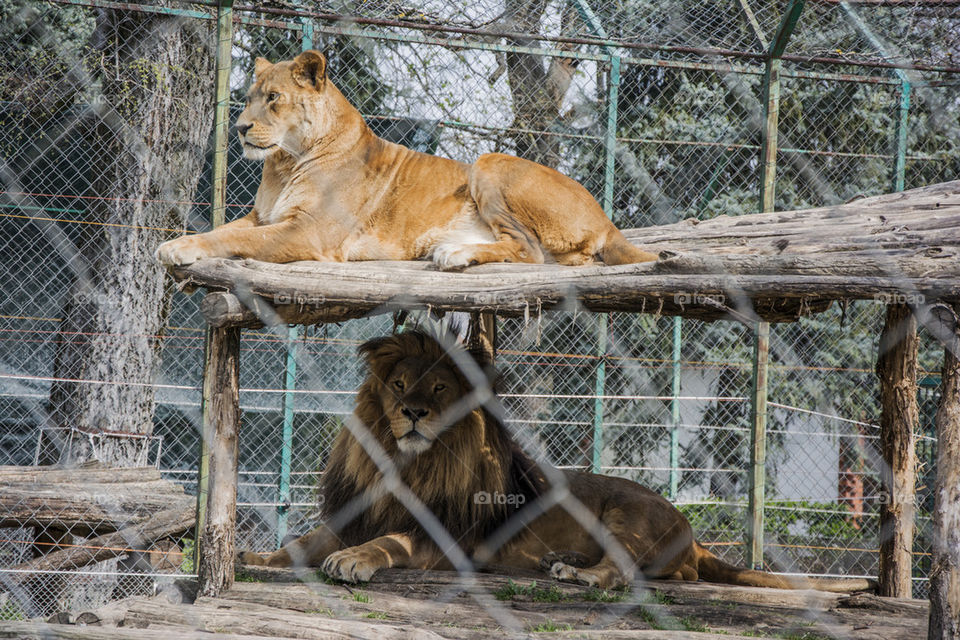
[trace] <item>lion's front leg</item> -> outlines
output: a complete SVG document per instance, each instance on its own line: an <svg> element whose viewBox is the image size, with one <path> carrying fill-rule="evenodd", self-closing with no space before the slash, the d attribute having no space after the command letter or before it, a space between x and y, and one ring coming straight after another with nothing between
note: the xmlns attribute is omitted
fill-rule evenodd
<svg viewBox="0 0 960 640"><path fill-rule="evenodd" d="M329 555L342 547L339 537L323 524L312 531L291 542L280 549L264 556L251 552L241 552L238 558L240 563L281 568L319 566Z"/></svg>
<svg viewBox="0 0 960 640"><path fill-rule="evenodd" d="M282 263L304 260L323 259L322 246L306 224L301 224L295 217L276 224L258 225L230 223L206 233L183 237L160 244L156 252L157 259L166 266L188 265L205 258L238 256L267 262Z"/></svg>
<svg viewBox="0 0 960 640"><path fill-rule="evenodd" d="M333 578L351 582L368 581L378 569L394 567L430 566L435 555L432 548L427 548L416 542L413 537L407 534L391 534L379 537L360 545L343 549L329 555L321 567L324 573Z"/></svg>

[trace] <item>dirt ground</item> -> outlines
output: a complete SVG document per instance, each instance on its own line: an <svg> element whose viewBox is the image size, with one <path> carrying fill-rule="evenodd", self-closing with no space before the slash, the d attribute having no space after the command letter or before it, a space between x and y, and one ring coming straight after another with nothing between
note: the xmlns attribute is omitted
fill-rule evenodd
<svg viewBox="0 0 960 640"><path fill-rule="evenodd" d="M88 625L29 622L0 622L0 638L145 639L175 638L179 640L210 638L212 632L226 638L386 638L467 639L520 637L595 638L659 638L670 640L749 637L807 640L838 638L857 640L915 640L926 636L927 608L926 601L885 599L866 594L846 595L667 581L649 582L645 588L624 592L608 592L555 582L540 574L477 574L464 578L452 572L393 570L379 572L370 583L359 586L328 583L315 573L244 567L232 589L217 599L192 597L190 583L164 586L153 598L132 598L69 621Z"/></svg>

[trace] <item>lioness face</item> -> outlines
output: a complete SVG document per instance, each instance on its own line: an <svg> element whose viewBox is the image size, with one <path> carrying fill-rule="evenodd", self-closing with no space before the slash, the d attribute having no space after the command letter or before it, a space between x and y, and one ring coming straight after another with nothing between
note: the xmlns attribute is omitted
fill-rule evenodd
<svg viewBox="0 0 960 640"><path fill-rule="evenodd" d="M407 357L395 365L381 386L380 398L383 410L388 419L392 433L401 452L415 454L425 452L449 425L444 411L463 395L464 391L459 379L449 367L443 364L436 365L414 357Z"/></svg>
<svg viewBox="0 0 960 640"><path fill-rule="evenodd" d="M261 161L281 150L298 157L329 130L331 115L325 112L325 92L328 83L325 75L326 63L323 55L315 51L306 51L290 61L273 64L262 58L257 58L255 65L255 81L248 91L245 108L237 119L236 127L246 158Z"/></svg>

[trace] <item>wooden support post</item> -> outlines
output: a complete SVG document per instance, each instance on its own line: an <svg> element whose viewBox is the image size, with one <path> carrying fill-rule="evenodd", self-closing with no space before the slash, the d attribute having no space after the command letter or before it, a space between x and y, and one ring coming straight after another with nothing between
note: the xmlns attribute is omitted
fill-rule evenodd
<svg viewBox="0 0 960 640"><path fill-rule="evenodd" d="M203 437L209 453L208 470L208 491L204 527L199 536L199 595L215 597L233 585L234 575L239 418L239 367L240 329L236 327L210 329L203 390L204 412Z"/></svg>
<svg viewBox="0 0 960 640"><path fill-rule="evenodd" d="M883 463L880 473L882 499L880 510L879 594L886 597L912 598L912 557L915 511L915 433L919 419L917 395L917 322L909 307L902 304L887 305L885 322L879 343L879 352L876 369L880 382L881 405L880 436Z"/></svg>
<svg viewBox="0 0 960 640"><path fill-rule="evenodd" d="M928 632L928 640L943 640L960 638L960 328L957 321L960 305L956 305L943 337L945 348L940 403L936 416L937 448L935 494L933 521L933 556L930 574L930 610Z"/></svg>

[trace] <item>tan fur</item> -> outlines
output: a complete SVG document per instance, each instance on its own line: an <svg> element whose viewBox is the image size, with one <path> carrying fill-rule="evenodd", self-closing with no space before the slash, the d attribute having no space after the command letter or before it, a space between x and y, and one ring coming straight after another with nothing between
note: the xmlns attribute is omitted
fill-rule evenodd
<svg viewBox="0 0 960 640"><path fill-rule="evenodd" d="M689 522L673 505L653 491L626 479L574 471L564 472L570 492L605 529L591 532L561 504L536 517L517 534L495 545L490 536L512 517L523 517L523 510L550 489L544 471L523 454L498 421L481 409L471 410L447 427L449 412L472 388L448 354L431 338L417 331L370 341L361 347L370 372L358 393L355 427L339 432L326 468L323 485L324 506L328 519L323 526L266 557L248 553L241 558L246 562L276 566L315 565L334 577L350 581L367 580L381 567L451 568L451 564L403 503L379 485L382 473L361 441L366 435L395 463L403 484L430 510L474 563L530 569L544 568L555 578L609 589L630 584L638 572L649 578L699 579L736 585L850 591L871 588L867 580L806 580L745 569L723 562L695 541ZM524 496L519 510L475 500L480 491L487 495ZM620 563L615 547L626 553L627 567ZM412 436L417 444L403 444Z"/></svg>
<svg viewBox="0 0 960 640"><path fill-rule="evenodd" d="M253 209L247 216L208 232L165 242L157 249L157 258L166 265L189 264L203 258L237 256L279 263L301 260L335 261L432 258L441 268L452 269L487 262L544 262L545 258L569 265L587 264L599 256L608 264L652 261L656 256L630 245L583 186L549 167L502 154L485 154L471 165L420 153L375 137L356 110L327 77L325 57L310 50L289 61L272 64L259 57L256 62L255 80L236 124L247 158L264 160L263 173Z"/></svg>

